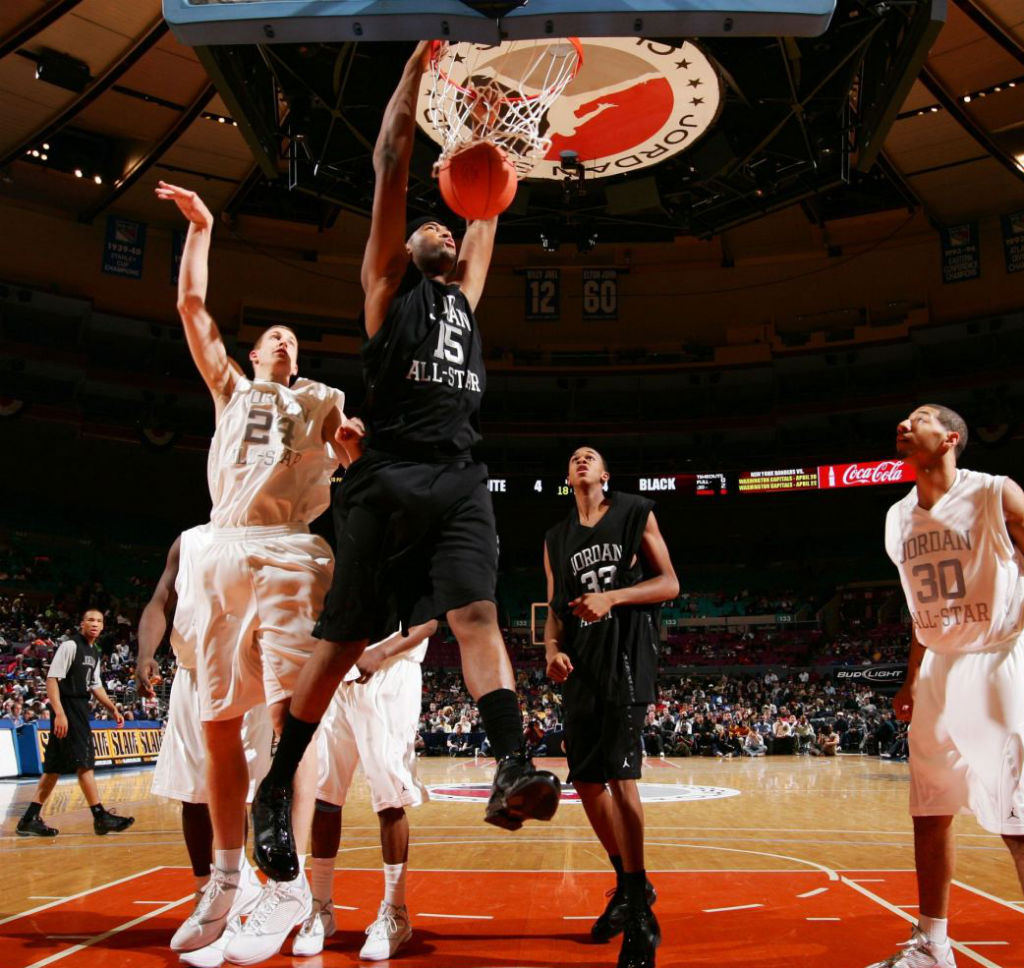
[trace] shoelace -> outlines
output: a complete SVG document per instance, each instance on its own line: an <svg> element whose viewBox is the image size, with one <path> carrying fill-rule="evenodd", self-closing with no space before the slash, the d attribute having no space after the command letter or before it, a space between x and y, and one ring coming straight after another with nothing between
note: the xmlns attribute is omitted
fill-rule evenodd
<svg viewBox="0 0 1024 968"><path fill-rule="evenodd" d="M232 886L229 882L213 878L202 893L202 896L195 910L188 920L198 924L204 921L216 898Z"/></svg>
<svg viewBox="0 0 1024 968"><path fill-rule="evenodd" d="M385 911L381 911L374 923L367 928L364 933L374 939L386 939L392 934L397 933L398 929L397 919L392 912L396 910L394 907L390 907Z"/></svg>
<svg viewBox="0 0 1024 968"><path fill-rule="evenodd" d="M269 891L264 889L263 896L246 922L244 928L246 934L260 933L265 922L288 893L286 884L279 882L267 882L273 885Z"/></svg>
<svg viewBox="0 0 1024 968"><path fill-rule="evenodd" d="M936 963L934 958L922 950L927 941L926 937L915 933L908 941L900 943L899 947L903 950L882 963L887 968L900 968L911 964L907 959L916 952L931 958L932 964Z"/></svg>
<svg viewBox="0 0 1024 968"><path fill-rule="evenodd" d="M314 903L312 913L304 922L299 932L305 934L311 933L318 919L330 917L330 902L325 902L321 904Z"/></svg>

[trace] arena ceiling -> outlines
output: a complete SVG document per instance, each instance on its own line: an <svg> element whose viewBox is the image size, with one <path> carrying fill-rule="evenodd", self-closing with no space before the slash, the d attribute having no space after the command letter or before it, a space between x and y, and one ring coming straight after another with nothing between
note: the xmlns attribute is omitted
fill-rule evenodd
<svg viewBox="0 0 1024 968"><path fill-rule="evenodd" d="M723 72L725 102L712 131L691 151L644 174L592 182L582 194L556 181L534 184L504 221L502 241L533 244L547 225L597 226L602 240L669 240L676 236L722 236L755 225L766 246L784 245L787 233L886 211L917 210L941 225L1024 208L1024 0L949 0L893 0L839 0L833 28L821 39L718 39L704 44ZM174 220L152 195L158 178L199 187L215 212L312 224L329 230L341 213L366 214L371 182L370 152L382 111L408 45L331 44L194 50L177 42L162 20L159 0L4 0L0 13L0 198L56 209L87 222L112 211L159 224ZM414 162L411 205L427 210L437 202L425 138Z"/></svg>

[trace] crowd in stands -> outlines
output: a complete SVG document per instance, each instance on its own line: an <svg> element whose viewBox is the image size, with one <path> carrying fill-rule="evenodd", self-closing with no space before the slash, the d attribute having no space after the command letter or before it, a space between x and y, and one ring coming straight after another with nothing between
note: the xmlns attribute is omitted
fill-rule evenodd
<svg viewBox="0 0 1024 968"><path fill-rule="evenodd" d="M97 642L103 654L101 677L106 691L128 721L161 719L166 713L166 698L173 673L173 660L168 652L161 657L164 681L156 699L145 699L137 694L134 682L134 662L137 646L133 621L121 609L120 602L106 594L101 585L79 586L61 600L52 600L44 604L34 603L26 594L0 595L0 718L13 720L16 725L50 718L46 706L46 672L57 648L76 628L84 607L100 607L105 617L105 631ZM92 718L99 720L110 718L106 710L95 703Z"/></svg>
<svg viewBox="0 0 1024 968"><path fill-rule="evenodd" d="M893 719L888 700L866 685L838 684L805 668L783 679L774 671L745 676L662 676L658 701L649 707L643 737L647 756L703 756L727 758L768 755L833 756L842 753L863 753L905 760L907 753L907 727ZM423 701L418 746L427 755L471 756L488 752L476 710L457 670L425 669ZM523 702L524 733L531 751L537 755L559 755L564 751L560 690L537 668L517 670L517 687Z"/></svg>

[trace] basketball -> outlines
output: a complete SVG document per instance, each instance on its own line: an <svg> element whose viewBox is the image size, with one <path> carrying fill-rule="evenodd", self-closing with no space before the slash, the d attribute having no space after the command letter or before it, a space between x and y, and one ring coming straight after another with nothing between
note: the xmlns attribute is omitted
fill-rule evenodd
<svg viewBox="0 0 1024 968"><path fill-rule="evenodd" d="M506 210L514 198L517 187L516 171L503 150L489 142L476 142L446 158L441 164L438 171L439 187L445 202L451 210L469 220L493 218Z"/></svg>

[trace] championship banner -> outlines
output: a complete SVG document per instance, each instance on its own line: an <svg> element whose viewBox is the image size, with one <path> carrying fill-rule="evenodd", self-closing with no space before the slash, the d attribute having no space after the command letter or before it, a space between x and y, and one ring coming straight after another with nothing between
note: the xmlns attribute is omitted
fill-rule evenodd
<svg viewBox="0 0 1024 968"><path fill-rule="evenodd" d="M883 460L871 462L862 462L847 464L823 465L818 467L818 488L825 489L892 484L916 481L916 472L913 467L901 460Z"/></svg>
<svg viewBox="0 0 1024 968"><path fill-rule="evenodd" d="M942 252L942 266L943 282L947 284L979 278L981 274L978 226L978 222L970 222L957 225L940 228Z"/></svg>
<svg viewBox="0 0 1024 968"><path fill-rule="evenodd" d="M97 728L93 727L92 736L96 765L125 765L154 762L159 754L164 733L164 728ZM42 761L50 735L50 730L39 728L37 733L40 761Z"/></svg>
<svg viewBox="0 0 1024 968"><path fill-rule="evenodd" d="M142 277L146 232L146 223L110 215L107 220L102 272L138 279Z"/></svg>
<svg viewBox="0 0 1024 968"><path fill-rule="evenodd" d="M1003 242L1005 265L1007 273L1013 273L1024 271L1024 211L1021 211L1001 216L1001 223Z"/></svg>
<svg viewBox="0 0 1024 968"><path fill-rule="evenodd" d="M833 678L842 683L864 684L869 685L881 692L896 692L906 681L907 666L903 665L883 664L878 665L845 667L833 667Z"/></svg>

